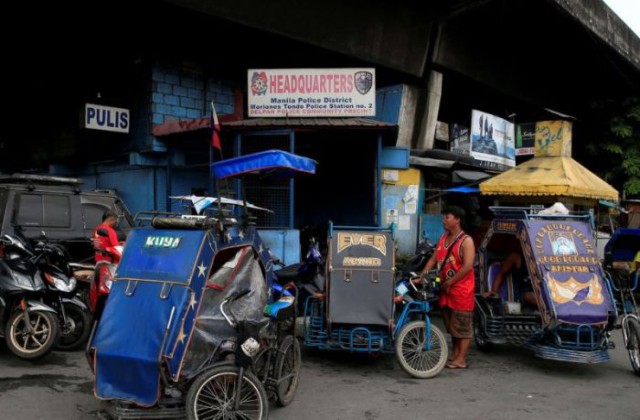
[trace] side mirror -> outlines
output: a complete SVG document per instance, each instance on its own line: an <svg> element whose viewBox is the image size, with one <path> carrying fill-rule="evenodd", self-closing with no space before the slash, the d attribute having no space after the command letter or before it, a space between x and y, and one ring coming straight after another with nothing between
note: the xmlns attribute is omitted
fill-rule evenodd
<svg viewBox="0 0 640 420"><path fill-rule="evenodd" d="M108 237L109 235L107 230L103 228L101 228L97 230L97 234L100 236L104 237Z"/></svg>

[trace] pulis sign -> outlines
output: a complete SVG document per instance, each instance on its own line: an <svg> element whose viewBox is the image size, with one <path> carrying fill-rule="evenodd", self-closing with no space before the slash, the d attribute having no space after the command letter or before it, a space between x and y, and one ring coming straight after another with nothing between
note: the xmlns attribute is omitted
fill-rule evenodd
<svg viewBox="0 0 640 420"><path fill-rule="evenodd" d="M128 109L112 107L87 103L85 106L85 127L89 129L127 133L129 132L130 118Z"/></svg>

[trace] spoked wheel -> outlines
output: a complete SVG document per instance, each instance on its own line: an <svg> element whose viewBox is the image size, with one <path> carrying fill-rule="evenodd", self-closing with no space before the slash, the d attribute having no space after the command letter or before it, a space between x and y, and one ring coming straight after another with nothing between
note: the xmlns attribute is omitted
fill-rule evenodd
<svg viewBox="0 0 640 420"><path fill-rule="evenodd" d="M276 403L280 406L284 407L292 402L298 386L299 376L301 365L301 354L299 342L292 335L288 335L281 343L279 349L279 353L276 359L275 372L275 379L277 380L276 395Z"/></svg>
<svg viewBox="0 0 640 420"><path fill-rule="evenodd" d="M632 366L635 373L640 376L640 322L634 319L629 319L629 321L627 324L627 338L628 336L627 348L631 363Z"/></svg>
<svg viewBox="0 0 640 420"><path fill-rule="evenodd" d="M426 323L423 321L413 321L402 328L396 340L396 356L403 369L409 374L418 378L429 378L434 376L442 370L446 362L448 353L448 349L444 334L435 326L431 324L431 334L430 347L427 351L425 347L426 341Z"/></svg>
<svg viewBox="0 0 640 420"><path fill-rule="evenodd" d="M52 350L58 339L60 331L58 321L53 313L42 311L29 311L29 326L23 311L15 311L9 318L6 327L5 335L7 344L11 352L17 356L24 359L36 359L44 356Z"/></svg>
<svg viewBox="0 0 640 420"><path fill-rule="evenodd" d="M66 322L64 326L61 319L61 332L60 339L56 347L58 350L74 350L82 347L89 335L91 330L91 318L90 313L77 305L69 304L65 304L64 306L66 317Z"/></svg>
<svg viewBox="0 0 640 420"><path fill-rule="evenodd" d="M240 392L240 400L237 410L235 406L235 398L238 381L238 369L234 366L218 366L199 375L190 388L186 400L187 418L191 420L222 419L243 419L260 420L268 418L268 400L263 386L253 374L245 371Z"/></svg>
<svg viewBox="0 0 640 420"><path fill-rule="evenodd" d="M476 313L474 313L473 327L474 333L474 340L478 349L484 352L489 351L492 347L493 343L489 342L485 334L484 330L484 326L479 315Z"/></svg>

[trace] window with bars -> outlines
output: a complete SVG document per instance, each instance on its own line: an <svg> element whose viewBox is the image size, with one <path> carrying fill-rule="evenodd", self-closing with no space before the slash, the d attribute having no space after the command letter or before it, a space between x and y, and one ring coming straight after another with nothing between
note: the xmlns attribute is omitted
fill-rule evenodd
<svg viewBox="0 0 640 420"><path fill-rule="evenodd" d="M247 201L253 204L274 211L270 213L259 211L253 211L252 214L257 217L256 224L260 227L289 227L290 213L291 191L290 183L288 179L277 180L263 179L249 175L243 177L244 187L244 192ZM243 135L241 142L241 154L244 155L274 149L289 151L289 135Z"/></svg>

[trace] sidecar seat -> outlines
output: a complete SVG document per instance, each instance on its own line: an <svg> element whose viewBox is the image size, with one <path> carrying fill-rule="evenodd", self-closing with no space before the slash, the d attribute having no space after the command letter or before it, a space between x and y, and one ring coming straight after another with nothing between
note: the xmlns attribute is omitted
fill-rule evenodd
<svg viewBox="0 0 640 420"><path fill-rule="evenodd" d="M512 302L516 300L515 298L516 296L513 283L511 274L508 274L506 278L503 281L498 292L503 301L508 301ZM494 283L495 278L500 271L501 267L501 262L494 262L490 264L488 271L488 277L487 282L488 286L488 290L491 290Z"/></svg>

